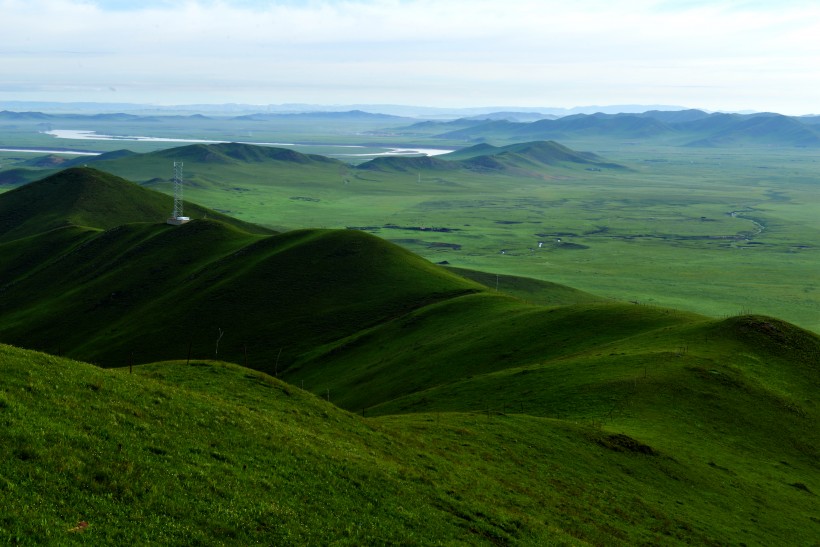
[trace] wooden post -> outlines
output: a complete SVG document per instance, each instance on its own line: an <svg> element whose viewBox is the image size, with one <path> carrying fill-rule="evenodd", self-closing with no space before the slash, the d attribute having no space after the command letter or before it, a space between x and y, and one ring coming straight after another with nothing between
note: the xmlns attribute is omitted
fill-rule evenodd
<svg viewBox="0 0 820 547"><path fill-rule="evenodd" d="M192 342L193 341L189 340L187 356L186 365L189 365L190 363L192 347Z"/></svg>
<svg viewBox="0 0 820 547"><path fill-rule="evenodd" d="M133 354L134 352L132 351L130 352L129 361L129 374L132 374Z"/></svg>

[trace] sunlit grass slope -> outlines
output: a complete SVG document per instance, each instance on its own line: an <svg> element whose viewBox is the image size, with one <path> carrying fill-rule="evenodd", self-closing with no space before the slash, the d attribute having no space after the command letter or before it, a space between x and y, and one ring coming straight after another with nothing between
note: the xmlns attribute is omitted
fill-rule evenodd
<svg viewBox="0 0 820 547"><path fill-rule="evenodd" d="M498 292L516 297L528 303L555 306L555 305L574 304L585 302L602 302L603 298L568 286L541 280L511 275L498 274L448 266L448 270L458 275L480 283L491 291Z"/></svg>
<svg viewBox="0 0 820 547"><path fill-rule="evenodd" d="M677 324L686 319L657 310L637 310L632 305L614 304L593 304L550 308L526 304L514 298L485 292L448 300L416 311L401 318L320 348L286 373L286 378L313 386L326 386L336 393L335 400L347 408L358 409L386 402L405 395L462 379L543 360L558 359L586 351L598 351L603 346L667 326Z"/></svg>
<svg viewBox="0 0 820 547"><path fill-rule="evenodd" d="M776 544L811 545L817 536L817 469L792 446L789 431L769 441L782 443L777 462L761 456L749 461L727 460L725 450L698 453L698 442L688 448L700 457L690 458L651 440L566 421L515 414L437 413L367 419L345 412L316 397L266 375L219 362L171 362L111 370L0 345L0 536L2 542L106 545L144 543L322 544L440 543L549 545L554 544Z"/></svg>

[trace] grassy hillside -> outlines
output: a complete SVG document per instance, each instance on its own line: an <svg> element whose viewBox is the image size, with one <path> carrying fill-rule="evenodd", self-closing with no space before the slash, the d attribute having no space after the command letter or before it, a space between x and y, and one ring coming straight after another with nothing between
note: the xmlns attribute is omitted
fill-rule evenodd
<svg viewBox="0 0 820 547"><path fill-rule="evenodd" d="M198 144L154 152L147 155L150 158L157 158L172 161L189 161L203 163L255 163L271 161L304 164L329 164L338 166L341 162L320 155L310 154L303 154L294 150L264 146L257 146L235 143L226 143L222 144Z"/></svg>
<svg viewBox="0 0 820 547"><path fill-rule="evenodd" d="M528 303L553 306L560 305L569 305L590 302L599 302L603 298L563 285L519 276L496 274L448 266L447 269L458 275L480 283L490 290L516 297Z"/></svg>
<svg viewBox="0 0 820 547"><path fill-rule="evenodd" d="M512 413L500 415L441 413L369 418L349 414L293 386L234 365L205 361L160 363L127 369L103 370L85 364L0 345L0 416L4 434L0 439L0 538L7 543L45 542L62 544L183 543L284 544L333 543L355 545L380 543L559 544L659 545L737 543L811 545L818 535L816 462L801 456L788 432L779 433L755 457L742 460L732 444L686 443L684 449L610 428ZM777 418L790 425L799 418L783 412Z"/></svg>
<svg viewBox="0 0 820 547"><path fill-rule="evenodd" d="M139 362L187 355L214 356L220 329L225 333L218 353L271 372L281 351L284 363L317 344L330 342L442 299L483 289L479 286L375 237L356 231L298 231L267 237L245 232L217 220L195 220L178 228L160 224L130 224L100 232L88 229L56 230L0 246L0 255L8 258L1 299L5 312L0 318L1 339L30 347L65 353L111 366L134 358Z"/></svg>
<svg viewBox="0 0 820 547"><path fill-rule="evenodd" d="M420 310L400 319L317 350L298 368L286 371L286 379L312 386L326 385L337 393L335 401L353 410L377 405L428 389L500 370L563 359L579 354L597 354L610 347L652 331L694 320L691 316L671 314L666 310L638 309L632 305L599 303L554 307L532 306L502 295L483 293L454 299ZM392 344L401 344L400 348L390 349ZM481 405L482 397L475 399Z"/></svg>
<svg viewBox="0 0 820 547"><path fill-rule="evenodd" d="M113 228L127 223L142 222L163 222L170 214L173 207L173 201L166 195L146 189L116 176L90 168L71 168L5 193L0 200L0 242L12 240L67 226L81 226L102 229ZM209 217L218 219L254 232L267 233L262 228L235 220L220 213L192 203L184 203L184 214L193 218Z"/></svg>

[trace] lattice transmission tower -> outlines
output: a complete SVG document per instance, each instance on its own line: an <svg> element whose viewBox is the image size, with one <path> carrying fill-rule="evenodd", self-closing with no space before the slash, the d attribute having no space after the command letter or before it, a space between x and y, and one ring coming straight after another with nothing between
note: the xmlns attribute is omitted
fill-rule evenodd
<svg viewBox="0 0 820 547"><path fill-rule="evenodd" d="M173 187L174 196L173 197L173 211L167 222L170 224L179 225L188 222L191 218L183 216L183 162L174 162L173 165L174 170Z"/></svg>

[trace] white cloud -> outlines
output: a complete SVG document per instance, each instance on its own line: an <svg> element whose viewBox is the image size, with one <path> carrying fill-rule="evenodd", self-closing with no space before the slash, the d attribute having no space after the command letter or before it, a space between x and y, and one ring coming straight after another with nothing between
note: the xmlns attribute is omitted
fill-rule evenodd
<svg viewBox="0 0 820 547"><path fill-rule="evenodd" d="M528 0L374 0L370 1L258 2L196 1L139 3L67 0L0 0L0 67L7 84L34 89L44 86L78 89L89 85L88 100L102 100L99 90L119 89L116 99L156 102L294 102L399 102L542 105L571 106L583 102L675 103L708 108L753 108L786 111L816 110L801 89L819 86L812 68L820 59L820 6L807 2L779 2L770 8L764 2L665 2L657 0L632 0L627 2Z"/></svg>

